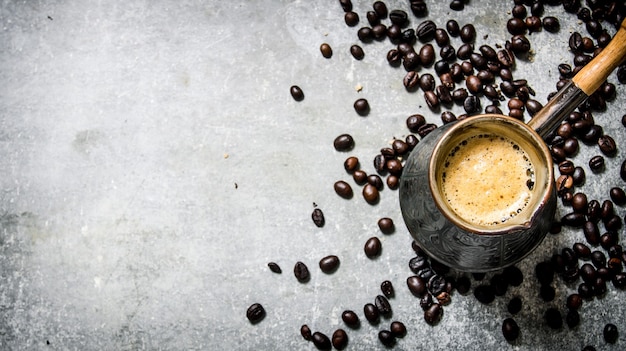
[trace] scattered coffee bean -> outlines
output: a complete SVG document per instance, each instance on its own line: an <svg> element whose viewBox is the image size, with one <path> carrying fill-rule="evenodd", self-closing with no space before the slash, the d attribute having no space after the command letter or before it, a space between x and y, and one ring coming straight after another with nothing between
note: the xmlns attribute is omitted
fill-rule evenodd
<svg viewBox="0 0 626 351"><path fill-rule="evenodd" d="M277 263L273 262L269 262L268 265L269 269L274 273L280 274L282 273L282 269L281 268Z"/></svg>
<svg viewBox="0 0 626 351"><path fill-rule="evenodd" d="M392 298L395 294L393 286L391 282L392 281L386 280L381 283L381 291L385 297L390 298Z"/></svg>
<svg viewBox="0 0 626 351"><path fill-rule="evenodd" d="M360 321L358 316L354 311L350 310L346 310L342 313L342 317L341 315L343 321L348 327L353 328L358 328L360 324Z"/></svg>
<svg viewBox="0 0 626 351"><path fill-rule="evenodd" d="M350 47L350 52L353 57L357 60L362 60L364 57L364 52L362 48L358 45L355 44Z"/></svg>
<svg viewBox="0 0 626 351"><path fill-rule="evenodd" d="M577 310L570 309L567 313L565 319L567 324L569 328L574 328L579 325L580 321L580 316L578 311Z"/></svg>
<svg viewBox="0 0 626 351"><path fill-rule="evenodd" d="M320 332L314 332L312 336L312 340L315 346L318 350L330 350L332 349L332 345L330 339L324 334Z"/></svg>
<svg viewBox="0 0 626 351"><path fill-rule="evenodd" d="M319 261L319 266L322 271L323 272L328 274L332 273L337 270L340 264L340 261L338 257L334 255L330 255L323 258Z"/></svg>
<svg viewBox="0 0 626 351"><path fill-rule="evenodd" d="M407 331L406 327L402 322L398 321L393 321L390 325L390 331L394 337L398 338L402 338L406 335Z"/></svg>
<svg viewBox="0 0 626 351"><path fill-rule="evenodd" d="M615 141L614 140L611 136L605 134L605 135L600 136L597 142L600 149L603 154L610 157L614 156L617 150Z"/></svg>
<svg viewBox="0 0 626 351"><path fill-rule="evenodd" d="M367 100L363 98L360 98L355 101L353 105L354 109L358 114L362 116L366 116L369 112L370 108L369 104Z"/></svg>
<svg viewBox="0 0 626 351"><path fill-rule="evenodd" d="M378 324L380 320L380 315L379 311L375 305L371 303L368 303L364 305L364 314L366 318L370 324Z"/></svg>
<svg viewBox="0 0 626 351"><path fill-rule="evenodd" d="M362 194L365 200L370 204L374 204L378 203L379 199L379 191L376 186L373 185L368 183L363 187Z"/></svg>
<svg viewBox="0 0 626 351"><path fill-rule="evenodd" d="M264 307L259 303L252 303L247 310L246 315L247 319L253 324L259 323L259 322L263 320L266 315L266 313Z"/></svg>
<svg viewBox="0 0 626 351"><path fill-rule="evenodd" d="M507 309L509 313L514 314L516 314L520 312L522 308L522 302L521 298L517 297L513 297L509 302L507 305Z"/></svg>
<svg viewBox="0 0 626 351"><path fill-rule="evenodd" d="M389 302L385 296L381 295L377 295L375 299L375 305L379 312L382 316L388 317L391 315L392 311L391 306Z"/></svg>
<svg viewBox="0 0 626 351"><path fill-rule="evenodd" d="M603 334L604 340L608 343L612 344L616 343L619 335L619 333L616 325L611 323L607 323L609 324L606 324L603 330Z"/></svg>
<svg viewBox="0 0 626 351"><path fill-rule="evenodd" d="M381 254L382 249L382 245L380 241L377 237L370 237L366 242L364 247L364 251L367 257L371 259L375 258Z"/></svg>
<svg viewBox="0 0 626 351"><path fill-rule="evenodd" d="M423 279L418 276L411 276L407 278L407 285L409 289L409 290L414 296L419 297L423 297L427 290L427 288L426 284Z"/></svg>
<svg viewBox="0 0 626 351"><path fill-rule="evenodd" d="M353 197L353 192L351 187L347 182L343 181L339 181L335 182L334 187L335 192L341 197L347 199L349 199Z"/></svg>
<svg viewBox="0 0 626 351"><path fill-rule="evenodd" d="M321 209L317 208L316 207L313 211L311 216L314 223L317 227L323 227L325 223L325 220L324 215Z"/></svg>
<svg viewBox="0 0 626 351"><path fill-rule="evenodd" d="M443 309L439 303L434 303L428 307L424 312L424 318L427 323L431 325L438 323L441 318L443 313Z"/></svg>
<svg viewBox="0 0 626 351"><path fill-rule="evenodd" d="M461 40L465 43L473 43L476 37L476 32L475 27L471 24L466 24L461 28L460 32L460 36Z"/></svg>
<svg viewBox="0 0 626 351"><path fill-rule="evenodd" d="M555 33L559 31L560 27L560 23L558 19L555 17L551 16L547 16L542 19L543 28L547 31L551 33Z"/></svg>
<svg viewBox="0 0 626 351"><path fill-rule="evenodd" d="M350 11L351 12L346 12L344 15L344 20L347 26L353 27L356 26L359 22L359 16L357 13Z"/></svg>
<svg viewBox="0 0 626 351"><path fill-rule="evenodd" d="M592 171L596 173L600 172L604 169L605 165L605 161L603 157L600 155L596 155L589 160L589 166Z"/></svg>
<svg viewBox="0 0 626 351"><path fill-rule="evenodd" d="M354 140L352 136L348 134L341 134L335 138L333 144L334 148L338 151L347 151L351 150L354 146Z"/></svg>
<svg viewBox="0 0 626 351"><path fill-rule="evenodd" d="M301 335L305 340L310 341L312 338L312 332L308 325L305 324L301 326L300 331Z"/></svg>
<svg viewBox="0 0 626 351"><path fill-rule="evenodd" d="M480 302L484 304L488 304L494 301L495 297L495 292L493 286L484 284L477 286L474 290L474 295L476 299Z"/></svg>
<svg viewBox="0 0 626 351"><path fill-rule="evenodd" d="M332 57L332 49L330 45L326 43L322 43L324 44L321 44L320 49L321 52L323 57L327 58L327 59Z"/></svg>
<svg viewBox="0 0 626 351"><path fill-rule="evenodd" d="M307 266L302 262L299 261L295 264L294 269L294 275L299 282L304 283L308 282L310 279L310 274Z"/></svg>
<svg viewBox="0 0 626 351"><path fill-rule="evenodd" d="M548 308L544 314L544 318L548 326L553 329L558 329L562 327L563 321L561 313L558 309L554 308Z"/></svg>
<svg viewBox="0 0 626 351"><path fill-rule="evenodd" d="M505 339L509 341L513 341L517 339L519 335L520 330L518 324L511 318L507 318L503 321L502 326L502 333Z"/></svg>
<svg viewBox="0 0 626 351"><path fill-rule="evenodd" d="M379 219L377 224L382 233L386 234L390 234L394 232L395 231L395 227L392 219L387 217L386 217Z"/></svg>
<svg viewBox="0 0 626 351"><path fill-rule="evenodd" d="M417 37L421 42L425 43L431 41L434 37L436 29L436 25L433 21L429 20L427 20L422 22L417 26L416 33Z"/></svg>
<svg viewBox="0 0 626 351"><path fill-rule="evenodd" d="M381 343L387 347L391 347L395 345L396 341L394 336L391 331L386 330L382 330L378 332L378 337Z"/></svg>
<svg viewBox="0 0 626 351"><path fill-rule="evenodd" d="M332 335L332 345L335 349L340 350L341 350L345 349L348 343L348 336L344 329L337 329Z"/></svg>
<svg viewBox="0 0 626 351"><path fill-rule="evenodd" d="M302 101L304 98L304 94L302 90L299 86L295 85L290 87L290 93L293 99L297 101Z"/></svg>

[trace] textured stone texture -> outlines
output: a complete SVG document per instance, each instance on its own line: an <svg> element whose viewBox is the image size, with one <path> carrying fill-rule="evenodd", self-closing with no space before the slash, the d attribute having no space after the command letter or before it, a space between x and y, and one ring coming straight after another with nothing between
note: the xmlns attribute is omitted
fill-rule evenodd
<svg viewBox="0 0 626 351"><path fill-rule="evenodd" d="M383 280L391 280L396 288L392 318L405 322L409 333L395 349L538 350L579 350L586 344L613 350L625 349L624 293L611 287L605 297L583 303L579 328L550 331L541 318L547 306L564 310L565 297L576 288L555 280L556 299L550 303L541 302L533 265L583 237L581 231L569 230L546 238L541 247L519 265L527 279L486 307L469 295L454 294L439 325L432 327L425 324L418 302L405 287L412 242L402 223L396 192L385 189L377 206L366 204L355 185L356 198L348 201L335 195L331 186L337 179L351 180L342 167L346 155L333 150L332 139L345 132L353 134L357 145L350 154L360 157L363 170L373 173L372 158L394 137L406 136L405 117L420 112L431 122L440 124L439 114L428 111L421 93L407 93L402 85L403 69L389 67L384 56L391 46L387 41L364 45L365 59L356 62L349 54L349 46L357 42L356 29L345 26L339 2L281 1L7 1L0 2L0 350L280 350L315 349L298 335L302 323L329 335L340 326L348 331L351 350L384 348L377 339L378 329L388 329L391 318L371 327L362 317L362 305L373 301ZM547 7L546 15L563 16L561 32L531 34L535 62L518 61L515 77L527 78L542 103L558 79L557 64L572 61L566 44L571 30L585 31L572 15L565 15L561 7ZM618 143L619 152L600 176L590 173L586 160L600 151L594 146L583 146L575 161L587 171L587 183L581 188L593 199L606 200L610 186L624 186L618 174L626 134L620 122L626 100L624 86L618 86L619 98L594 117ZM512 1L471 1L463 13L450 12L447 1L429 2L430 16L440 27L450 18L476 23L478 43L503 44L508 37L505 27ZM520 338L510 346L499 332L509 298L521 295L525 307L515 318L521 329ZM363 245L369 236L381 237L383 253L376 261L365 258ZM255 301L264 304L268 316L256 326L246 321L246 308ZM330 276L317 268L318 260L330 254L340 256L342 266ZM364 322L358 331L345 328L339 316L344 309L354 309ZM605 345L601 333L606 322L618 324L620 338L615 345ZM308 264L312 279L303 285L291 274L296 261ZM380 217L392 217L398 230L392 235L382 235L375 224ZM351 104L360 96L368 99L372 110L366 118L356 115ZM326 226L318 229L310 220L314 202L326 213ZM305 101L295 102L288 93L294 83L304 89ZM354 1L363 26L371 1ZM334 57L325 60L318 50L323 41L332 45ZM271 273L266 264L273 260L283 267L282 275ZM387 1L388 7L408 10L407 1ZM420 22L411 15L411 27Z"/></svg>

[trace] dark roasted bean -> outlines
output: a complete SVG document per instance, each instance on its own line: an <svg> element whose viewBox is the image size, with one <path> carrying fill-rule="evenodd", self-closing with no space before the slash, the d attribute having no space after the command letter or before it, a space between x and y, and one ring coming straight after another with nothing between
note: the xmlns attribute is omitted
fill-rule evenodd
<svg viewBox="0 0 626 351"><path fill-rule="evenodd" d="M611 323L607 323L609 324L606 324L603 330L603 337L606 342L610 344L613 344L617 342L619 334L617 327L617 326Z"/></svg>
<svg viewBox="0 0 626 351"><path fill-rule="evenodd" d="M348 336L346 332L342 329L337 329L332 335L331 342L334 348L338 350L342 350L345 349L348 343Z"/></svg>
<svg viewBox="0 0 626 351"><path fill-rule="evenodd" d="M561 313L558 309L554 308L548 308L544 314L544 318L548 326L553 329L558 329L562 327L562 322L563 322Z"/></svg>
<svg viewBox="0 0 626 351"><path fill-rule="evenodd" d="M450 35L450 36L455 37L457 37L460 33L460 27L457 21L452 19L446 22L446 29Z"/></svg>
<svg viewBox="0 0 626 351"><path fill-rule="evenodd" d="M415 71L408 71L405 76L403 80L403 83L405 87L408 91L412 91L414 90L418 87L419 81L419 74Z"/></svg>
<svg viewBox="0 0 626 351"><path fill-rule="evenodd" d="M332 345L330 339L324 334L320 332L314 332L311 339L312 340L316 348L320 350L330 350L332 349Z"/></svg>
<svg viewBox="0 0 626 351"><path fill-rule="evenodd" d="M370 109L370 108L369 104L367 100L363 98L360 98L355 101L353 105L354 109L359 115L364 116L368 114Z"/></svg>
<svg viewBox="0 0 626 351"><path fill-rule="evenodd" d="M473 43L476 37L476 32L475 27L471 24L466 24L461 28L460 32L460 36L461 40L465 43Z"/></svg>
<svg viewBox="0 0 626 351"><path fill-rule="evenodd" d="M255 324L263 320L266 315L266 313L263 306L259 303L252 303L254 304L250 305L246 312L246 316L249 321L253 324Z"/></svg>
<svg viewBox="0 0 626 351"><path fill-rule="evenodd" d="M427 20L422 22L418 25L416 30L416 34L418 38L421 42L427 42L431 41L434 37L436 29L436 25L433 21L429 20Z"/></svg>
<svg viewBox="0 0 626 351"><path fill-rule="evenodd" d="M385 297L390 298L392 298L395 294L393 286L391 282L392 281L386 280L381 283L381 291Z"/></svg>
<svg viewBox="0 0 626 351"><path fill-rule="evenodd" d="M559 31L560 29L560 24L559 20L555 17L551 16L545 16L547 17L543 17L542 21L543 27L545 30L551 33L555 33Z"/></svg>
<svg viewBox="0 0 626 351"><path fill-rule="evenodd" d="M347 182L343 181L336 181L334 185L334 189L337 194L343 198L348 199L352 198L353 194L352 188L351 187Z"/></svg>
<svg viewBox="0 0 626 351"><path fill-rule="evenodd" d="M424 318L427 323L431 325L435 324L441 319L443 312L441 305L437 303L433 303L433 304L429 306L427 310L424 311Z"/></svg>
<svg viewBox="0 0 626 351"><path fill-rule="evenodd" d="M593 157L589 160L589 165L590 169L594 172L600 172L604 169L605 163L604 159L602 156L598 155Z"/></svg>
<svg viewBox="0 0 626 351"><path fill-rule="evenodd" d="M370 27L362 27L357 31L357 35L359 39L363 42L369 42L373 39L373 35L372 30Z"/></svg>
<svg viewBox="0 0 626 351"><path fill-rule="evenodd" d="M304 324L303 324L300 329L300 332L302 336L305 340L310 341L312 338L312 332L308 325Z"/></svg>
<svg viewBox="0 0 626 351"><path fill-rule="evenodd" d="M329 273L333 273L339 267L340 263L340 261L338 257L334 255L330 255L323 258L319 261L319 266L322 271L323 272L329 274Z"/></svg>
<svg viewBox="0 0 626 351"><path fill-rule="evenodd" d="M354 146L354 140L352 136L348 134L341 134L335 138L333 144L334 148L338 151L347 151L351 150Z"/></svg>
<svg viewBox="0 0 626 351"><path fill-rule="evenodd" d="M419 129L419 128L426 124L426 121L424 116L420 114L415 114L410 116L409 116L406 121L407 128L412 132L416 133Z"/></svg>
<svg viewBox="0 0 626 351"><path fill-rule="evenodd" d="M603 154L610 157L614 156L617 150L615 141L614 140L611 136L605 134L605 135L600 136L600 137L597 142L600 149Z"/></svg>
<svg viewBox="0 0 626 351"><path fill-rule="evenodd" d="M290 93L293 99L297 101L302 101L304 98L304 94L300 87L296 85L290 87Z"/></svg>
<svg viewBox="0 0 626 351"><path fill-rule="evenodd" d="M391 332L391 331L386 330L382 330L378 332L378 337L381 343L387 347L391 347L395 345L396 341L394 336Z"/></svg>
<svg viewBox="0 0 626 351"><path fill-rule="evenodd" d="M476 299L480 302L484 304L488 304L492 302L495 298L495 292L493 286L484 284L477 286L474 290L474 295Z"/></svg>
<svg viewBox="0 0 626 351"><path fill-rule="evenodd" d="M279 274L283 273L281 268L277 263L273 262L269 262L268 265L269 269L273 272Z"/></svg>
<svg viewBox="0 0 626 351"><path fill-rule="evenodd" d="M325 220L324 215L321 209L317 208L316 207L313 211L311 216L314 223L317 227L323 227L325 223Z"/></svg>
<svg viewBox="0 0 626 351"><path fill-rule="evenodd" d="M514 297L508 302L507 307L508 312L512 314L516 314L520 312L522 308L522 301L520 297Z"/></svg>
<svg viewBox="0 0 626 351"><path fill-rule="evenodd" d="M507 318L503 320L502 327L501 326L502 333L505 339L509 341L513 341L517 339L519 335L520 330L518 325L513 318Z"/></svg>
<svg viewBox="0 0 626 351"><path fill-rule="evenodd" d="M360 170L355 170L353 174L353 178L355 182L359 185L362 185L366 183L367 181L367 175L364 171Z"/></svg>
<svg viewBox="0 0 626 351"><path fill-rule="evenodd" d="M426 92L426 91L430 91L434 90L435 86L435 81L434 77L430 74L428 73L424 73L420 78L419 84L421 89Z"/></svg>
<svg viewBox="0 0 626 351"><path fill-rule="evenodd" d="M368 303L364 305L364 314L369 323L374 324L378 324L380 320L380 314L377 308L374 304L370 303Z"/></svg>
<svg viewBox="0 0 626 351"><path fill-rule="evenodd" d="M395 231L395 227L392 219L387 217L386 217L379 219L377 224L382 233L386 234L390 234L394 232Z"/></svg>
<svg viewBox="0 0 626 351"><path fill-rule="evenodd" d="M394 9L396 10L392 10L389 14L389 19L390 19L392 23L396 24L401 27L403 27L407 24L408 18L408 16L406 12L402 10Z"/></svg>
<svg viewBox="0 0 626 351"><path fill-rule="evenodd" d="M388 317L391 315L392 311L391 306L389 302L385 296L381 295L377 295L375 299L375 305L379 312L382 316Z"/></svg>
<svg viewBox="0 0 626 351"><path fill-rule="evenodd" d="M370 237L366 242L364 247L364 251L367 257L371 259L375 258L381 254L382 249L382 245L380 241L377 237Z"/></svg>
<svg viewBox="0 0 626 351"><path fill-rule="evenodd" d="M358 158L354 156L349 156L344 162L344 168L348 173L352 173L357 170L359 166L359 162Z"/></svg>
<svg viewBox="0 0 626 351"><path fill-rule="evenodd" d="M355 44L350 47L350 52L353 57L357 60L362 60L364 57L364 52L362 48L358 45Z"/></svg>
<svg viewBox="0 0 626 351"><path fill-rule="evenodd" d="M294 274L297 280L302 283L308 282L310 278L310 274L307 266L302 262L298 261L294 266Z"/></svg>
<svg viewBox="0 0 626 351"><path fill-rule="evenodd" d="M359 15L356 13L351 11L344 13L344 20L347 25L351 27L352 27L356 26L359 22Z"/></svg>
<svg viewBox="0 0 626 351"><path fill-rule="evenodd" d="M360 324L360 321L358 316L354 311L350 310L345 310L342 314L342 319L344 323L348 326L352 328L358 328Z"/></svg>
<svg viewBox="0 0 626 351"><path fill-rule="evenodd" d="M418 276L411 276L407 278L407 285L409 289L410 292L414 295L418 297L423 297L427 290L427 287L423 279Z"/></svg>
<svg viewBox="0 0 626 351"><path fill-rule="evenodd" d="M402 338L406 336L407 330L405 325L401 322L397 321L393 321L390 325L390 331L393 335L393 336L398 338Z"/></svg>
<svg viewBox="0 0 626 351"><path fill-rule="evenodd" d="M507 22L506 26L508 31L511 35L515 35L522 34L526 33L526 25L523 19L519 18L512 18L507 21Z"/></svg>
<svg viewBox="0 0 626 351"><path fill-rule="evenodd" d="M322 45L321 43L320 50L321 52L323 57L327 58L331 58L332 56L332 49L329 44L325 43L323 43Z"/></svg>

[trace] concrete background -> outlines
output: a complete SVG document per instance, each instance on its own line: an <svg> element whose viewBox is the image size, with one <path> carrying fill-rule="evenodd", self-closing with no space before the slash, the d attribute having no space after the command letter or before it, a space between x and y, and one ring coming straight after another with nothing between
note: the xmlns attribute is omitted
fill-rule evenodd
<svg viewBox="0 0 626 351"><path fill-rule="evenodd" d="M0 350L314 350L298 333L303 323L330 336L338 327L348 330L351 350L383 349L376 336L391 320L372 327L363 319L362 306L375 298L384 279L392 280L397 296L391 300L394 320L405 322L409 334L396 345L397 350L441 349L492 350L577 350L590 343L600 350L621 350L626 344L624 293L610 286L605 297L584 303L579 328L553 331L542 320L544 310L553 306L564 310L565 297L577 288L555 279L556 297L552 303L541 302L533 265L584 237L580 231L565 229L561 234L548 236L541 247L519 265L527 279L489 305L479 304L472 295L454 294L441 322L433 328L425 323L418 302L405 287L412 242L402 223L396 191L383 190L379 205L369 206L358 193L351 201L338 198L331 185L338 179L352 181L342 168L346 154L334 151L331 141L341 133L353 134L357 147L349 154L360 157L363 170L374 172L371 160L392 138L406 136L405 118L418 112L440 125L439 113L430 113L421 95L407 93L402 85L403 69L390 67L384 58L391 45L388 41L362 45L367 55L359 62L350 57L349 46L358 42L355 28L346 27L338 1L311 2L302 0L218 1L0 1ZM576 18L559 7L547 7L546 14L561 17L562 29L557 35L543 32L530 36L535 54L531 62L518 61L515 78L527 78L542 103L555 87L558 63L573 61L566 44L571 31L586 31ZM599 148L584 146L574 160L587 171L587 182L581 189L592 199L607 200L610 187L624 185L618 174L626 134L621 122L626 92L613 75L608 79L618 85L618 99L594 117L617 142L619 151L602 174L593 175L586 162ZM505 26L512 1L471 1L464 12L451 12L446 1L429 2L430 18L442 27L449 18L475 23L478 34L477 44L503 44L508 37ZM523 332L513 345L506 342L499 331L510 297L522 296L525 309L515 317ZM370 236L381 237L384 253L374 261L366 258L361 247ZM336 274L325 275L316 267L320 257L337 254L342 262ZM345 327L339 316L344 309L357 310L364 324L356 332ZM256 301L266 306L267 317L254 326L245 317L247 307ZM606 345L601 330L608 321L617 324L621 332L617 345ZM307 284L298 283L291 272L296 261L307 263L313 276ZM384 215L394 219L397 229L392 235L381 235L375 223ZM371 114L360 118L351 107L359 96L370 100ZM309 217L316 203L326 214L326 227L316 228ZM354 1L362 26L373 1ZM304 89L305 101L295 102L288 93L294 83ZM318 47L325 41L335 50L331 60L322 58ZM271 273L266 266L272 260L283 267L283 275ZM407 1L388 1L387 7L408 10ZM411 16L412 28L421 21Z"/></svg>

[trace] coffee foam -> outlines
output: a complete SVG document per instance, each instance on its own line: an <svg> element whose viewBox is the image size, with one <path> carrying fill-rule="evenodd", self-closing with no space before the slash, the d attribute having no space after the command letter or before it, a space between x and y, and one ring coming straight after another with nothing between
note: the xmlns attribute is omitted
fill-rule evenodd
<svg viewBox="0 0 626 351"><path fill-rule="evenodd" d="M508 138L492 134L479 134L466 139L453 148L445 159L441 182L443 194L452 210L460 217L472 224L486 226L492 226L505 223L519 214L529 205L533 192L535 181L535 171L527 153L514 142Z"/></svg>

